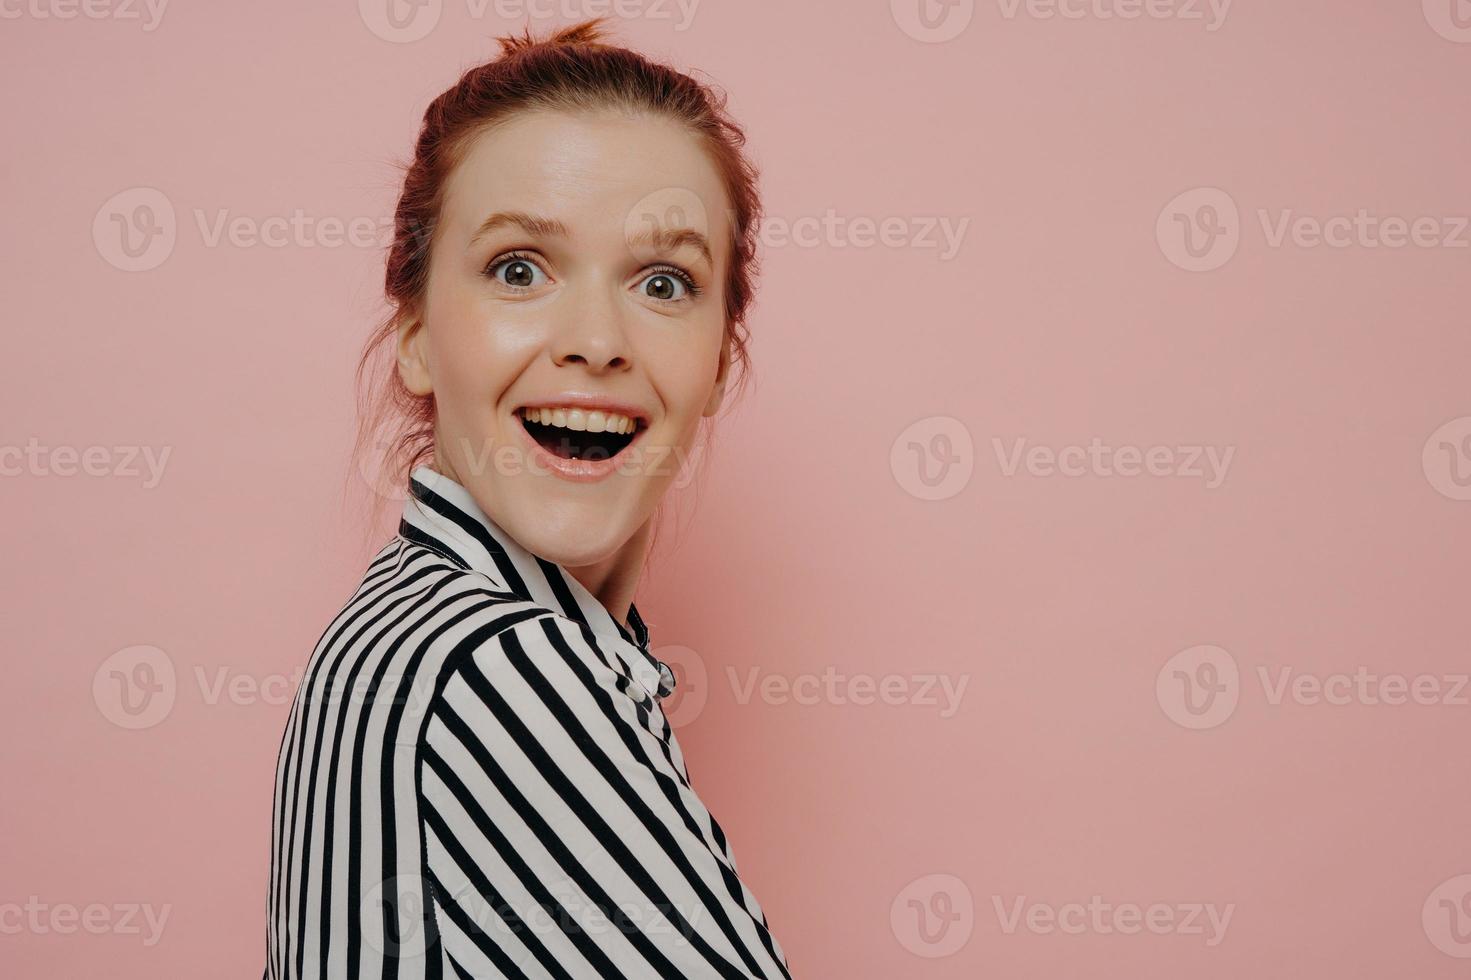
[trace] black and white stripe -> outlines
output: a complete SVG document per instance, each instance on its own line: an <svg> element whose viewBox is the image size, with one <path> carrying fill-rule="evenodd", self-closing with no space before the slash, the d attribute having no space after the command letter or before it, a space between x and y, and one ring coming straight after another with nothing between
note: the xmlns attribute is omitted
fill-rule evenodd
<svg viewBox="0 0 1471 980"><path fill-rule="evenodd" d="M741 880L727 839L691 787L683 756L658 702L673 690L673 674L648 652L648 631L634 606L626 630L574 577L521 547L487 517L462 486L424 466L415 469L398 534L371 562L359 587L319 639L292 705L277 764L268 908L266 980L325 978L790 978L785 959L754 896Z"/></svg>

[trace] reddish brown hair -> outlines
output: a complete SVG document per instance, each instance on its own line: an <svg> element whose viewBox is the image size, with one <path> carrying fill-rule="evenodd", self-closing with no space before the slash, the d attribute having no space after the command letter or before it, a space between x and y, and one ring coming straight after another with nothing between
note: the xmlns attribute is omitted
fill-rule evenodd
<svg viewBox="0 0 1471 980"><path fill-rule="evenodd" d="M730 260L724 284L726 328L731 348L731 385L739 390L749 372L747 315L752 299L757 268L756 244L761 207L757 186L758 171L744 156L745 133L727 114L725 93L624 47L604 43L603 17L569 26L539 41L526 34L500 37L501 56L471 69L427 107L411 161L407 164L395 216L394 238L386 260L385 293L393 311L369 338L357 368L360 408L356 460L366 451L387 450L380 468L394 487L404 486L408 470L432 457L435 412L433 396L416 396L405 387L397 372L394 351L397 328L403 317L420 312L447 179L478 135L519 112L532 110L589 111L612 109L668 119L685 125L700 141L720 174L728 199L731 234ZM375 439L387 437L386 447L370 445Z"/></svg>

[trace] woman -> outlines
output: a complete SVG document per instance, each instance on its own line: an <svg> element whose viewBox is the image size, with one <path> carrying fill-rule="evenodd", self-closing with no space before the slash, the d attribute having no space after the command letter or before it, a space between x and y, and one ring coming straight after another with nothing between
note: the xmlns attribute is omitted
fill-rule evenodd
<svg viewBox="0 0 1471 980"><path fill-rule="evenodd" d="M402 190L385 281L394 312L376 337L394 357L389 391L408 423L398 449L413 468L399 533L372 561L357 590L317 643L292 707L278 762L268 914L268 977L789 977L784 957L755 898L739 878L728 840L696 795L660 702L673 690L674 675L648 652L648 633L633 602L657 508L705 420L720 408L733 365L743 367L758 214L755 169L741 156L742 132L724 114L724 100L687 76L601 41L597 19L543 40L502 38L502 57L472 70L430 105Z"/></svg>

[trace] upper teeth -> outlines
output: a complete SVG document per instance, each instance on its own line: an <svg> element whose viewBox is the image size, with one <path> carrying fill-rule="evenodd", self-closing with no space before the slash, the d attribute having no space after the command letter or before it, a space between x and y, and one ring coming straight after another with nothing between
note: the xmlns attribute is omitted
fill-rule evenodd
<svg viewBox="0 0 1471 980"><path fill-rule="evenodd" d="M618 413L595 410L589 411L578 408L524 408L522 414L529 420L545 424L581 431L627 434L635 431L636 423L632 418Z"/></svg>

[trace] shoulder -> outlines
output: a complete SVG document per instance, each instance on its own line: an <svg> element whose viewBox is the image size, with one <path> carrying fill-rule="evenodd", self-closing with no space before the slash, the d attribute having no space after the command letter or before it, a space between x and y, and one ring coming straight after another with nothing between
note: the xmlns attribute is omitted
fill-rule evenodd
<svg viewBox="0 0 1471 980"><path fill-rule="evenodd" d="M560 612L531 601L519 600L497 604L483 613L480 634L459 646L453 667L459 672L473 674L487 682L502 685L515 685L523 682L537 686L554 679L562 686L573 680L580 686L599 687L616 679L620 661L581 625Z"/></svg>
<svg viewBox="0 0 1471 980"><path fill-rule="evenodd" d="M394 577L408 593L426 652L415 672L423 675L430 710L443 703L450 684L462 691L474 691L480 699L495 694L512 698L516 704L540 703L627 702L637 707L637 717L646 721L651 702L647 691L635 681L624 653L557 609L505 590L503 583L415 541L404 541Z"/></svg>
<svg viewBox="0 0 1471 980"><path fill-rule="evenodd" d="M314 658L328 676L322 684L361 686L378 698L422 709L436 697L450 674L481 651L499 649L498 637L518 624L556 615L551 609L505 590L501 582L420 544L399 538L381 550L368 566L357 589L325 629Z"/></svg>
<svg viewBox="0 0 1471 980"><path fill-rule="evenodd" d="M524 602L506 607L490 632L462 646L447 663L431 711L479 715L486 709L503 721L510 717L566 721L572 717L597 716L659 732L665 731L653 701L615 650L604 647L579 624L555 611Z"/></svg>
<svg viewBox="0 0 1471 980"><path fill-rule="evenodd" d="M376 646L407 634L416 636L435 649L459 645L467 629L484 636L487 625L499 622L508 614L527 611L550 612L505 589L504 584L416 542L399 540L383 550L367 568L358 587L337 618L366 631L364 646Z"/></svg>

